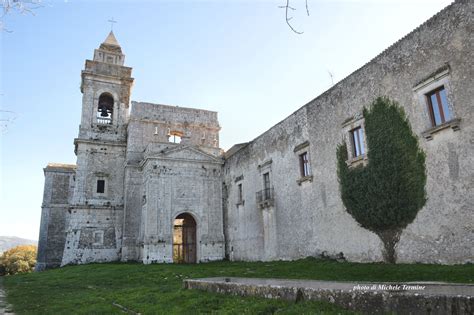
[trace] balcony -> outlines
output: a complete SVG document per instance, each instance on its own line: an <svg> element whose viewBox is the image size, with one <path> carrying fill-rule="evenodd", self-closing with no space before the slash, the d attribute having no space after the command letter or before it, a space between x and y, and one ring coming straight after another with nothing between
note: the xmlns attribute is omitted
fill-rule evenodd
<svg viewBox="0 0 474 315"><path fill-rule="evenodd" d="M274 202L274 192L273 188L266 188L256 193L257 204L260 209L273 206Z"/></svg>

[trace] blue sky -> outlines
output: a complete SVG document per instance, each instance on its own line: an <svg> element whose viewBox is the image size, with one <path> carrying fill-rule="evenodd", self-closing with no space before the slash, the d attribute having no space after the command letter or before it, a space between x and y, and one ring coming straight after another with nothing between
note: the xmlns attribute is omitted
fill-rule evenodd
<svg viewBox="0 0 474 315"><path fill-rule="evenodd" d="M94 51L110 32L109 18L115 18L114 32L126 55L125 64L132 67L135 81L131 100L200 108L219 111L221 148L228 149L234 144L251 140L332 86L330 71L333 75L335 84L450 3L444 0L359 1L355 0L309 1L310 16L306 16L304 0L291 0L294 27L305 33L296 36L285 23L284 10L277 8L287 1L131 1L44 1L41 7L34 10L35 15L11 12L2 19L7 31L1 32L1 51L0 102L2 111L13 111L13 114L2 112L2 119L16 118L0 136L0 235L12 235L34 239L38 238L44 177L42 169L50 162L75 163L73 139L77 136L81 110L80 75L86 59L91 59Z"/></svg>

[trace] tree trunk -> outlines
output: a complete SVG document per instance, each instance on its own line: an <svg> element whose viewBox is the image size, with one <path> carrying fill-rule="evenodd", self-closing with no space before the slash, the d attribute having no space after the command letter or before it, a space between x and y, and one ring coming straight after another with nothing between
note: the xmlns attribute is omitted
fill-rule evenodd
<svg viewBox="0 0 474 315"><path fill-rule="evenodd" d="M400 238L400 237L402 230L400 229L396 229L392 230L388 230L377 232L377 234L382 241L384 245L384 249L382 253L383 255L384 261L387 263L391 263L395 264L396 262L396 253L395 248Z"/></svg>

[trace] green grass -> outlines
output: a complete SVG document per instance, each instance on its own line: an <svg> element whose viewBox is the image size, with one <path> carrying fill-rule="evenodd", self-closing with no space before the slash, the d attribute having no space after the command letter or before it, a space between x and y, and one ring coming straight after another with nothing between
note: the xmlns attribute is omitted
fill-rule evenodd
<svg viewBox="0 0 474 315"><path fill-rule="evenodd" d="M114 303L143 314L194 314L198 313L231 314L350 314L330 303L306 302L299 303L248 297L230 296L182 289L182 280L186 278L221 276L311 279L364 282L392 281L397 282L420 281L439 281L473 283L474 265L445 266L435 265L402 265L342 263L325 260L305 259L292 262L218 262L194 265L180 265L158 264L151 265L114 263L73 266L37 273L4 277L3 281L7 291L7 299L13 306L13 311L18 314L119 314L123 312Z"/></svg>

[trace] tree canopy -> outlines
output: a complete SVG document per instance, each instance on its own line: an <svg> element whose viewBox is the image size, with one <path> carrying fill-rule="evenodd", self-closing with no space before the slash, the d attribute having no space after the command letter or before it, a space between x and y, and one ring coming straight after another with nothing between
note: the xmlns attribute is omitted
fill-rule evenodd
<svg viewBox="0 0 474 315"><path fill-rule="evenodd" d="M402 230L415 219L418 212L424 205L426 201L425 186L426 182L425 161L425 153L419 148L417 138L413 133L404 111L396 102L384 97L378 97L369 108L363 109L364 125L368 150L368 164L364 166L351 167L347 165L348 155L347 145L343 143L337 148L338 172L342 201L348 213L363 227L374 232L382 239L385 248L384 257L386 261L395 262L396 257L394 248L399 239Z"/></svg>
<svg viewBox="0 0 474 315"><path fill-rule="evenodd" d="M25 273L33 271L36 263L37 247L33 245L20 245L6 251L0 256L0 275L12 275L18 273Z"/></svg>

